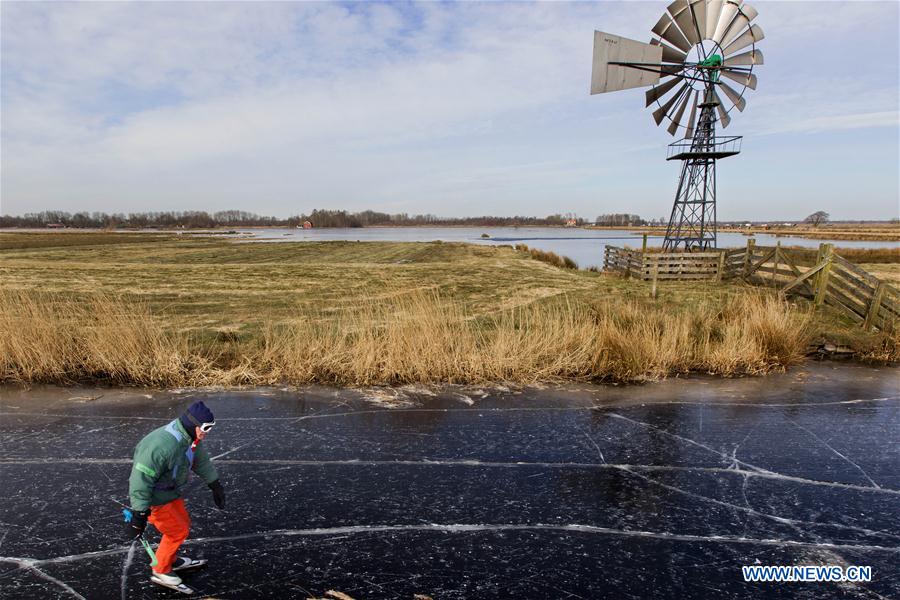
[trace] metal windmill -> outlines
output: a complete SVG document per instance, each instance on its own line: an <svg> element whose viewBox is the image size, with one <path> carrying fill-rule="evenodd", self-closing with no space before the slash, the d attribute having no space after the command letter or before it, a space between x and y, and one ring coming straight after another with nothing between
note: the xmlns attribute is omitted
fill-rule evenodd
<svg viewBox="0 0 900 600"><path fill-rule="evenodd" d="M731 120L729 114L735 107L742 112L747 104L744 95L747 89L756 89L757 83L754 67L763 63L763 57L756 44L765 37L760 27L751 23L759 12L751 6L738 0L675 0L651 30L655 36L649 44L598 31L594 31L594 40L591 94L603 93L638 87L654 86L646 94L646 106L656 105L653 116L657 125L669 120L668 132L674 136L682 129L685 137L669 146L666 160L682 160L682 169L664 244L666 250L700 250L716 247L716 160L740 153L741 136L716 137L716 123L726 128ZM737 89L721 79L724 77L738 84Z"/></svg>

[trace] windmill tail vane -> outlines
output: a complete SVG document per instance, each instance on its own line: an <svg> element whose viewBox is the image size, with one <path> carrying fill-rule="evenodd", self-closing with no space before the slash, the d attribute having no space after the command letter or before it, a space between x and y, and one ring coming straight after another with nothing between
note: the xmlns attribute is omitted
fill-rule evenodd
<svg viewBox="0 0 900 600"><path fill-rule="evenodd" d="M683 138L669 146L667 160L682 161L681 174L664 242L664 250L704 250L716 247L716 161L740 153L742 136L716 136L717 125L727 129L733 109L743 113L747 104L746 93L757 88L756 66L763 64L763 56L756 44L764 38L763 30L753 22L759 12L750 5L739 0L675 0L651 30L653 38L647 43L599 31L594 32L591 95L635 88L650 88L645 93L645 107L653 107L652 116L658 126L666 122L669 135L683 134Z"/></svg>

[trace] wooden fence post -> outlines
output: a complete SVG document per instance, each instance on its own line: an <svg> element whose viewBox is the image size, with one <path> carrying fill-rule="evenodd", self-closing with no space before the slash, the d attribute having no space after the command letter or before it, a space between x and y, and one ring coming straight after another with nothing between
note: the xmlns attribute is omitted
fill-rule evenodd
<svg viewBox="0 0 900 600"><path fill-rule="evenodd" d="M647 232L643 234L642 249L642 254L647 252L648 235Z"/></svg>
<svg viewBox="0 0 900 600"><path fill-rule="evenodd" d="M813 266L815 267L822 263L825 253L825 243L821 242L819 245L815 262ZM817 291L818 289L820 274L817 273L811 283L814 291Z"/></svg>
<svg viewBox="0 0 900 600"><path fill-rule="evenodd" d="M777 287L777 282L776 277L779 266L779 255L781 251L780 248L780 240L776 242L776 247L774 255L774 261L772 274L771 279L773 287Z"/></svg>
<svg viewBox="0 0 900 600"><path fill-rule="evenodd" d="M647 280L645 277L645 271L654 260L652 257L648 257L644 254L642 252L638 259L639 263L637 270L637 278L641 281Z"/></svg>
<svg viewBox="0 0 900 600"><path fill-rule="evenodd" d="M749 276L750 272L750 267L752 263L753 252L755 245L755 239L747 239L747 246L744 261L743 277L745 278Z"/></svg>
<svg viewBox="0 0 900 600"><path fill-rule="evenodd" d="M726 265L726 250L723 250L719 252L716 280L718 282L722 282L725 277L725 273L724 273Z"/></svg>
<svg viewBox="0 0 900 600"><path fill-rule="evenodd" d="M872 300L868 308L864 324L864 329L868 331L872 328L879 312L886 285L884 281L879 281Z"/></svg>
<svg viewBox="0 0 900 600"><path fill-rule="evenodd" d="M651 298L656 299L657 297L657 287L659 266L658 262L653 266L652 273L652 279L651 290L650 294Z"/></svg>
<svg viewBox="0 0 900 600"><path fill-rule="evenodd" d="M822 260L826 263L819 273L816 286L815 305L818 307L823 304L827 290L829 277L831 269L833 257L833 244L823 244L820 250L823 254Z"/></svg>

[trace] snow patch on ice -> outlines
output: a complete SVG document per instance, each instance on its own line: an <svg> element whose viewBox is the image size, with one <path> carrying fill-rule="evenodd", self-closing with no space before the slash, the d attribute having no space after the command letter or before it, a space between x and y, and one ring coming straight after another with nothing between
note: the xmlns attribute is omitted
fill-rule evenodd
<svg viewBox="0 0 900 600"><path fill-rule="evenodd" d="M406 408L416 406L414 400L405 392L399 388L371 388L362 390L362 399L366 402L385 408Z"/></svg>

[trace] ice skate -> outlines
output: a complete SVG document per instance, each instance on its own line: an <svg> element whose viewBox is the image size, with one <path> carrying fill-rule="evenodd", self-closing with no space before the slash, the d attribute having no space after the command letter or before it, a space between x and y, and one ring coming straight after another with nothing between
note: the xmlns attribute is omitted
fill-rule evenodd
<svg viewBox="0 0 900 600"><path fill-rule="evenodd" d="M195 590L183 583L179 577L173 573L163 574L153 572L150 578L151 582L164 587L175 590L186 595L191 595L195 593Z"/></svg>
<svg viewBox="0 0 900 600"><path fill-rule="evenodd" d="M201 567L207 564L207 560L203 559L194 559L184 556L178 556L172 566L172 571L180 571L194 569Z"/></svg>

